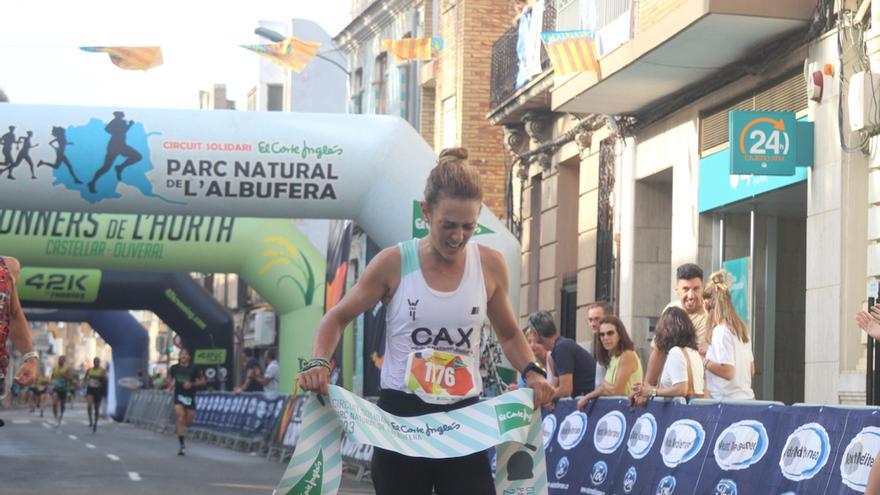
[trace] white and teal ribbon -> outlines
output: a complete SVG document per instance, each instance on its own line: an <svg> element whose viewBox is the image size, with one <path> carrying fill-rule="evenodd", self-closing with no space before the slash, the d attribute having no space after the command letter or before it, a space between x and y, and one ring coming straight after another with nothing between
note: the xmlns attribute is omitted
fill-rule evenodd
<svg viewBox="0 0 880 495"><path fill-rule="evenodd" d="M322 407L314 395L310 395L304 408L301 433L293 457L275 491L275 495L336 495L341 482L342 464L340 449L343 432L353 441L397 452L404 455L439 459L464 456L496 446L496 493L547 493L547 486L540 411L534 411L531 389L520 389L458 410L405 418L392 415L380 409L374 404L339 387L331 386L329 390L330 403Z"/></svg>

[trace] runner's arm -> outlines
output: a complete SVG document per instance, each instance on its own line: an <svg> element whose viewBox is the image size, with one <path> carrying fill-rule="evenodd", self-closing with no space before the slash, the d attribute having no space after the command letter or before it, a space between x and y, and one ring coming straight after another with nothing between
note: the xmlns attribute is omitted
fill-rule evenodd
<svg viewBox="0 0 880 495"><path fill-rule="evenodd" d="M10 339L17 350L23 354L33 352L33 347L28 323L21 305L15 285L20 275L20 263L14 258L5 256L5 262L9 268L12 280L10 315ZM15 378L20 385L30 385L36 379L37 367L37 359L30 359L21 366Z"/></svg>
<svg viewBox="0 0 880 495"><path fill-rule="evenodd" d="M508 294L509 282L506 264L500 252L490 248L481 247L481 259L484 265L487 294L487 315L498 337L500 344L505 355L517 371L523 370L531 362L535 361L534 355L523 333L517 324L510 299ZM533 388L535 406L538 407L547 403L551 400L554 392L552 386L547 382L545 377L533 372L524 377L528 388Z"/></svg>
<svg viewBox="0 0 880 495"><path fill-rule="evenodd" d="M370 309L380 300L387 302L392 295L393 290L400 278L401 254L396 246L382 251L369 263L360 279L342 299L326 313L319 324L313 343L311 357L329 359L338 344L345 326L360 314ZM329 370L321 366L299 373L298 384L304 391L314 391L324 395L328 394Z"/></svg>

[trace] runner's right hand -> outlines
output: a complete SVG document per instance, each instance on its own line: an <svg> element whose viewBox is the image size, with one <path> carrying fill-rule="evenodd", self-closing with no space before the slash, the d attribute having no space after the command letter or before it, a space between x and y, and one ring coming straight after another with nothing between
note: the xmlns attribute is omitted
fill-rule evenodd
<svg viewBox="0 0 880 495"><path fill-rule="evenodd" d="M313 368L299 374L298 381L299 387L303 390L316 392L323 396L328 395L329 375L329 370L322 366Z"/></svg>

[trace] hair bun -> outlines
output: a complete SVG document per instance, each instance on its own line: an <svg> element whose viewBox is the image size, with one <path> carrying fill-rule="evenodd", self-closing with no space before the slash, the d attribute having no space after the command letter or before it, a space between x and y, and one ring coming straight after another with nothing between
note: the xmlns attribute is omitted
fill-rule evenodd
<svg viewBox="0 0 880 495"><path fill-rule="evenodd" d="M729 290L729 280L728 278L729 274L725 270L721 270L711 275L710 282L719 289L725 291Z"/></svg>
<svg viewBox="0 0 880 495"><path fill-rule="evenodd" d="M439 162L442 163L449 160L468 160L468 152L466 148L460 147L456 147L454 148L447 148L442 150L439 156Z"/></svg>

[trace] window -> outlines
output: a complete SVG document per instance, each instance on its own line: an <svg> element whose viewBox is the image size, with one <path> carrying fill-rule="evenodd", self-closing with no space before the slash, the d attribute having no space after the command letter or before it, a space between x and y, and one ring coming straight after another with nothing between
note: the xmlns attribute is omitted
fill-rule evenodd
<svg viewBox="0 0 880 495"><path fill-rule="evenodd" d="M351 113L358 114L363 113L363 69L359 68L353 73L351 80Z"/></svg>
<svg viewBox="0 0 880 495"><path fill-rule="evenodd" d="M375 101L375 114L385 114L387 111L387 82L388 62L387 53L384 52L376 58L373 84L372 82Z"/></svg>
<svg viewBox="0 0 880 495"><path fill-rule="evenodd" d="M443 100L442 117L442 147L446 148L455 147L457 140L457 130L456 97L454 96Z"/></svg>
<svg viewBox="0 0 880 495"><path fill-rule="evenodd" d="M279 84L267 84L267 111L283 111L283 86Z"/></svg>

